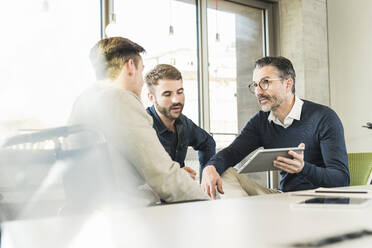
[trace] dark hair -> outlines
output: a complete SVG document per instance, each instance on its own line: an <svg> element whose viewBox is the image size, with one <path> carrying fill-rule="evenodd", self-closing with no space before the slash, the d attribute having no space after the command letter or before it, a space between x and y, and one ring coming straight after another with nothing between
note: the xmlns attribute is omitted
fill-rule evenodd
<svg viewBox="0 0 372 248"><path fill-rule="evenodd" d="M290 60L282 56L274 57L267 56L259 59L255 62L255 67L258 68L262 68L262 67L270 65L276 67L279 72L281 77L285 79L291 78L293 81L292 92L295 93L295 80L296 76L295 71L292 64Z"/></svg>
<svg viewBox="0 0 372 248"><path fill-rule="evenodd" d="M145 79L147 86L151 93L153 85L158 85L158 81L162 79L178 80L182 79L182 75L178 69L171 65L165 64L159 64L149 72L146 74Z"/></svg>
<svg viewBox="0 0 372 248"><path fill-rule="evenodd" d="M121 37L113 37L109 38L103 39L96 43L90 51L90 59L96 74L97 79L101 80L106 78L115 79L120 72L123 66L128 60L133 59L133 60L137 68L140 57L139 54L145 52L144 48L128 39Z"/></svg>

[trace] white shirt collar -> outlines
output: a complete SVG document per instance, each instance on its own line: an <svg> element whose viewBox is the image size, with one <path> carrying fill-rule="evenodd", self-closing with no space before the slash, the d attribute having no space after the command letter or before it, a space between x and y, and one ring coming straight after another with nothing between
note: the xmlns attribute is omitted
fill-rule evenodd
<svg viewBox="0 0 372 248"><path fill-rule="evenodd" d="M303 103L303 101L296 96L295 97L295 102L291 110L284 120L284 123L281 123L279 119L276 117L272 111L270 111L270 113L268 117L268 121L270 122L272 121L276 124L281 126L285 128L287 128L292 125L294 119L295 120L300 120Z"/></svg>

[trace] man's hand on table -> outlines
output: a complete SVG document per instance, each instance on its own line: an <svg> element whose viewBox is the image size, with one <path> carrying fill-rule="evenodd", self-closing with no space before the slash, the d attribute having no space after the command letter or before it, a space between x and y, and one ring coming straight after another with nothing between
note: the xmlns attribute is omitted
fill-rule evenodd
<svg viewBox="0 0 372 248"><path fill-rule="evenodd" d="M219 193L224 194L222 187L222 180L220 176L213 165L208 165L203 169L202 176L202 180L201 184L202 188L206 194L208 194L212 199L216 199L216 186L217 184L217 189Z"/></svg>

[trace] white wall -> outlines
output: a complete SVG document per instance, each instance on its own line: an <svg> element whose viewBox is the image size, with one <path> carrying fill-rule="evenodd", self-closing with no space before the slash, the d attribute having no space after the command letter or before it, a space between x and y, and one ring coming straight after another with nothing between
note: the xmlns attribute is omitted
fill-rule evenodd
<svg viewBox="0 0 372 248"><path fill-rule="evenodd" d="M338 114L344 124L345 135L348 152L372 152L372 130L360 127L367 122L372 122L372 34L371 30L372 26L372 0L327 0L328 24L329 66L331 106Z"/></svg>

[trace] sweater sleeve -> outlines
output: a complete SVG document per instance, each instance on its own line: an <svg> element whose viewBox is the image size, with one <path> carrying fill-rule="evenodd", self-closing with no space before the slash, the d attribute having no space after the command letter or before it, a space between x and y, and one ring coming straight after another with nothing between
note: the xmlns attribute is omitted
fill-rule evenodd
<svg viewBox="0 0 372 248"><path fill-rule="evenodd" d="M334 111L330 110L330 112L321 119L318 130L318 134L320 142L320 148L325 167L318 166L305 161L304 167L300 174L314 185L321 187L333 187L348 186L350 182L350 177L348 167L348 162L345 144L343 127L340 120Z"/></svg>
<svg viewBox="0 0 372 248"><path fill-rule="evenodd" d="M238 163L254 150L261 146L261 140L259 134L259 123L260 117L258 112L246 125L241 132L229 146L223 149L210 159L207 163L207 165L213 165L217 171L220 175L231 166L234 166Z"/></svg>

